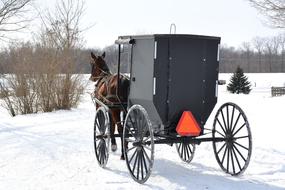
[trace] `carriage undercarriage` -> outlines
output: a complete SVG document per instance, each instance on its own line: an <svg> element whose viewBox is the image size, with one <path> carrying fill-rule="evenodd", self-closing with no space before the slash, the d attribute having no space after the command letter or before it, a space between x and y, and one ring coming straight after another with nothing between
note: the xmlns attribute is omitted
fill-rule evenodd
<svg viewBox="0 0 285 190"><path fill-rule="evenodd" d="M120 73L120 45L127 43L131 44L131 84L128 102L111 104L107 104L92 96L95 105L99 105L95 118L94 129L94 140L95 152L98 162L101 167L106 167L109 156L110 142L110 138L122 138L123 149L124 155L128 169L133 179L139 183L144 183L149 177L152 170L154 159L154 150L155 144L160 144L175 145L178 154L182 161L190 163L194 156L196 145L206 142L212 142L215 157L219 165L223 171L231 175L239 175L243 173L249 164L252 148L252 139L249 124L246 116L242 109L237 105L233 103L225 103L218 109L214 118L213 129L203 128L217 101L217 71L215 65L219 65L214 54L202 52L201 57L202 63L205 64L207 59L207 64L198 69L205 71L205 77L200 79L202 84L190 83L194 88L199 90L205 94L198 95L186 91L180 99L175 97L180 89L171 85L176 84L181 85L179 76L182 71L171 67L173 60L177 60L185 65L182 59L177 58L190 55L181 55L177 56L177 52L169 53L168 65L165 69L166 72L162 73L163 68L160 64L159 56L162 50L158 49L159 44L169 44L165 47L177 46L176 40L185 46L184 40L186 40L187 44L191 44L188 48L199 46L193 39L197 40L203 39L204 45L200 47L202 51L206 46L209 43L206 49L211 53L217 49L220 39L216 38L208 38L204 39L200 36L173 36L159 36L154 38L154 45L150 53L154 50L154 63L150 63L151 59L147 60L142 59L136 60L136 54L140 54L140 47L147 52L149 40L144 37L122 38L119 43L119 52L118 73ZM198 124L202 131L196 135L182 135L175 129L182 114L188 110L192 111ZM123 134L111 134L110 130L111 122L110 109L119 109L124 110L122 116L121 123L123 126ZM149 69L154 73L150 80L145 76L139 74L145 65ZM168 73L165 77L169 82L165 85L163 80L160 80L158 75L164 75L164 73ZM149 95L142 91L140 87L147 89L151 89ZM160 68L159 72L154 68L148 67L147 64ZM191 59L196 59L197 55L192 55ZM143 67L138 66L140 62L144 63ZM175 77L178 82L172 82ZM190 100L196 98L196 102ZM165 91L167 95L163 98ZM181 37L184 41L179 41ZM133 44L137 44L134 49ZM178 72L177 77L174 72ZM209 47L214 49L210 51ZM186 103L188 107L184 108Z"/></svg>

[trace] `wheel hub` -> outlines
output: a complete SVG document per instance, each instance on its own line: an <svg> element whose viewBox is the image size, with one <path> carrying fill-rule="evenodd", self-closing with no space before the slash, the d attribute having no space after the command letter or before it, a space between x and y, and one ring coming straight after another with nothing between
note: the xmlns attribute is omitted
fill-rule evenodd
<svg viewBox="0 0 285 190"><path fill-rule="evenodd" d="M138 147L142 147L144 144L142 140L138 141L137 141L133 143L133 146Z"/></svg>

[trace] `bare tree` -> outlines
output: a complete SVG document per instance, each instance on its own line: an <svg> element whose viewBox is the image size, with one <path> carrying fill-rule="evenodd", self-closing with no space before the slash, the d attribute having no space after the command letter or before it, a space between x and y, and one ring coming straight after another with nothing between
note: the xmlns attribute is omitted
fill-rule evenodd
<svg viewBox="0 0 285 190"><path fill-rule="evenodd" d="M285 65L284 61L285 55L284 57L285 53L285 34L281 34L279 35L280 41L281 56L281 68L280 72L284 72L284 63Z"/></svg>
<svg viewBox="0 0 285 190"><path fill-rule="evenodd" d="M280 53L279 55L280 49L280 42L281 40L279 36L273 36L270 41L271 41L272 44L273 56L274 54L272 62L273 62L273 64L272 71L275 72L279 70L278 68L280 68L279 65L279 57Z"/></svg>
<svg viewBox="0 0 285 190"><path fill-rule="evenodd" d="M266 16L268 19L271 26L278 28L285 28L285 1L283 0L248 0L251 4L254 7L262 14Z"/></svg>
<svg viewBox="0 0 285 190"><path fill-rule="evenodd" d="M262 61L262 54L264 47L264 43L265 39L260 37L256 37L253 39L253 43L252 41L255 50L257 51L258 55L258 64L259 72L262 72L261 59Z"/></svg>
<svg viewBox="0 0 285 190"><path fill-rule="evenodd" d="M83 14L85 10L85 2L82 0L61 0L57 2L55 12L49 12L43 19L44 24L52 39L54 43L57 48L62 49L70 49L82 46L81 41L82 37L81 36L82 32L86 29L82 29L80 25L80 21L82 20Z"/></svg>
<svg viewBox="0 0 285 190"><path fill-rule="evenodd" d="M82 43L82 37L81 35L84 30L80 25L80 22L82 19L84 11L84 6L85 4L83 0L61 0L57 2L55 12L50 12L45 16L42 17L43 22L46 30L47 41L51 47L56 49L59 56L57 61L59 68L58 72L61 72L63 75L62 80L58 80L57 86L58 84L56 96L58 109L68 109L72 106L74 98L77 103L79 97L77 94L80 94L82 87L79 83L80 79L80 75L73 75L76 71L76 50L81 47ZM78 93L72 93L76 90L77 89ZM76 95L75 97L70 95Z"/></svg>
<svg viewBox="0 0 285 190"><path fill-rule="evenodd" d="M250 72L250 63L251 51L252 53L251 48L251 44L248 42L243 42L241 47L242 49L242 51L245 55L246 62L247 68L247 72Z"/></svg>
<svg viewBox="0 0 285 190"><path fill-rule="evenodd" d="M29 10L28 6L31 4L32 0L0 0L0 39L2 40L9 39L8 34L8 33L15 32L19 31L25 28L26 28L28 19L26 15Z"/></svg>
<svg viewBox="0 0 285 190"><path fill-rule="evenodd" d="M273 54L274 50L272 49L274 49L273 44L271 40L272 39L267 39L265 42L265 46L264 50L265 54L268 59L269 68L269 72L272 72L272 64Z"/></svg>

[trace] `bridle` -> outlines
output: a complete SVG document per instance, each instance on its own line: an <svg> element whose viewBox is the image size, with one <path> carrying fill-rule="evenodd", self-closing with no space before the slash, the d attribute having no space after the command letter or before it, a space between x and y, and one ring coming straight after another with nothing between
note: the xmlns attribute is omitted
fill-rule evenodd
<svg viewBox="0 0 285 190"><path fill-rule="evenodd" d="M112 74L108 71L106 71L102 69L99 67L95 69L98 69L102 72L97 76L91 76L90 79L94 81L100 80L101 79L109 75L110 75ZM96 63L92 63L91 61L92 66Z"/></svg>

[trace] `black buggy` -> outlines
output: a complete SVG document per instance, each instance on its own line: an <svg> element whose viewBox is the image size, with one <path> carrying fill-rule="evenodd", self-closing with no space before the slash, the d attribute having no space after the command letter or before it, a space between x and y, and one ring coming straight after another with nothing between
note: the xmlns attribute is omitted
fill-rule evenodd
<svg viewBox="0 0 285 190"><path fill-rule="evenodd" d="M157 35L133 36L121 36L115 42L118 46L118 73L120 73L121 55L127 54L127 61L130 68L130 86L128 98L128 102L121 102L116 105L106 105L94 97L95 102L101 106L97 111L95 118L100 121L94 125L94 140L96 157L100 166L105 167L108 162L110 138L110 122L109 107L125 107L126 118L122 115L124 128L123 133L123 142L129 145L123 149L128 169L132 177L136 182L143 183L150 177L154 160L154 144L161 144L175 145L179 156L185 162L190 163L194 156L195 146L203 142L212 142L216 160L223 171L232 175L238 175L244 172L249 163L252 150L252 139L249 124L246 116L240 107L233 103L225 103L218 110L215 116L212 129L208 129L204 126L217 101L217 95L219 63L219 50L220 38L207 36L187 35L161 34ZM96 130L100 130L100 134L96 134ZM120 138L119 134L113 135Z"/></svg>

